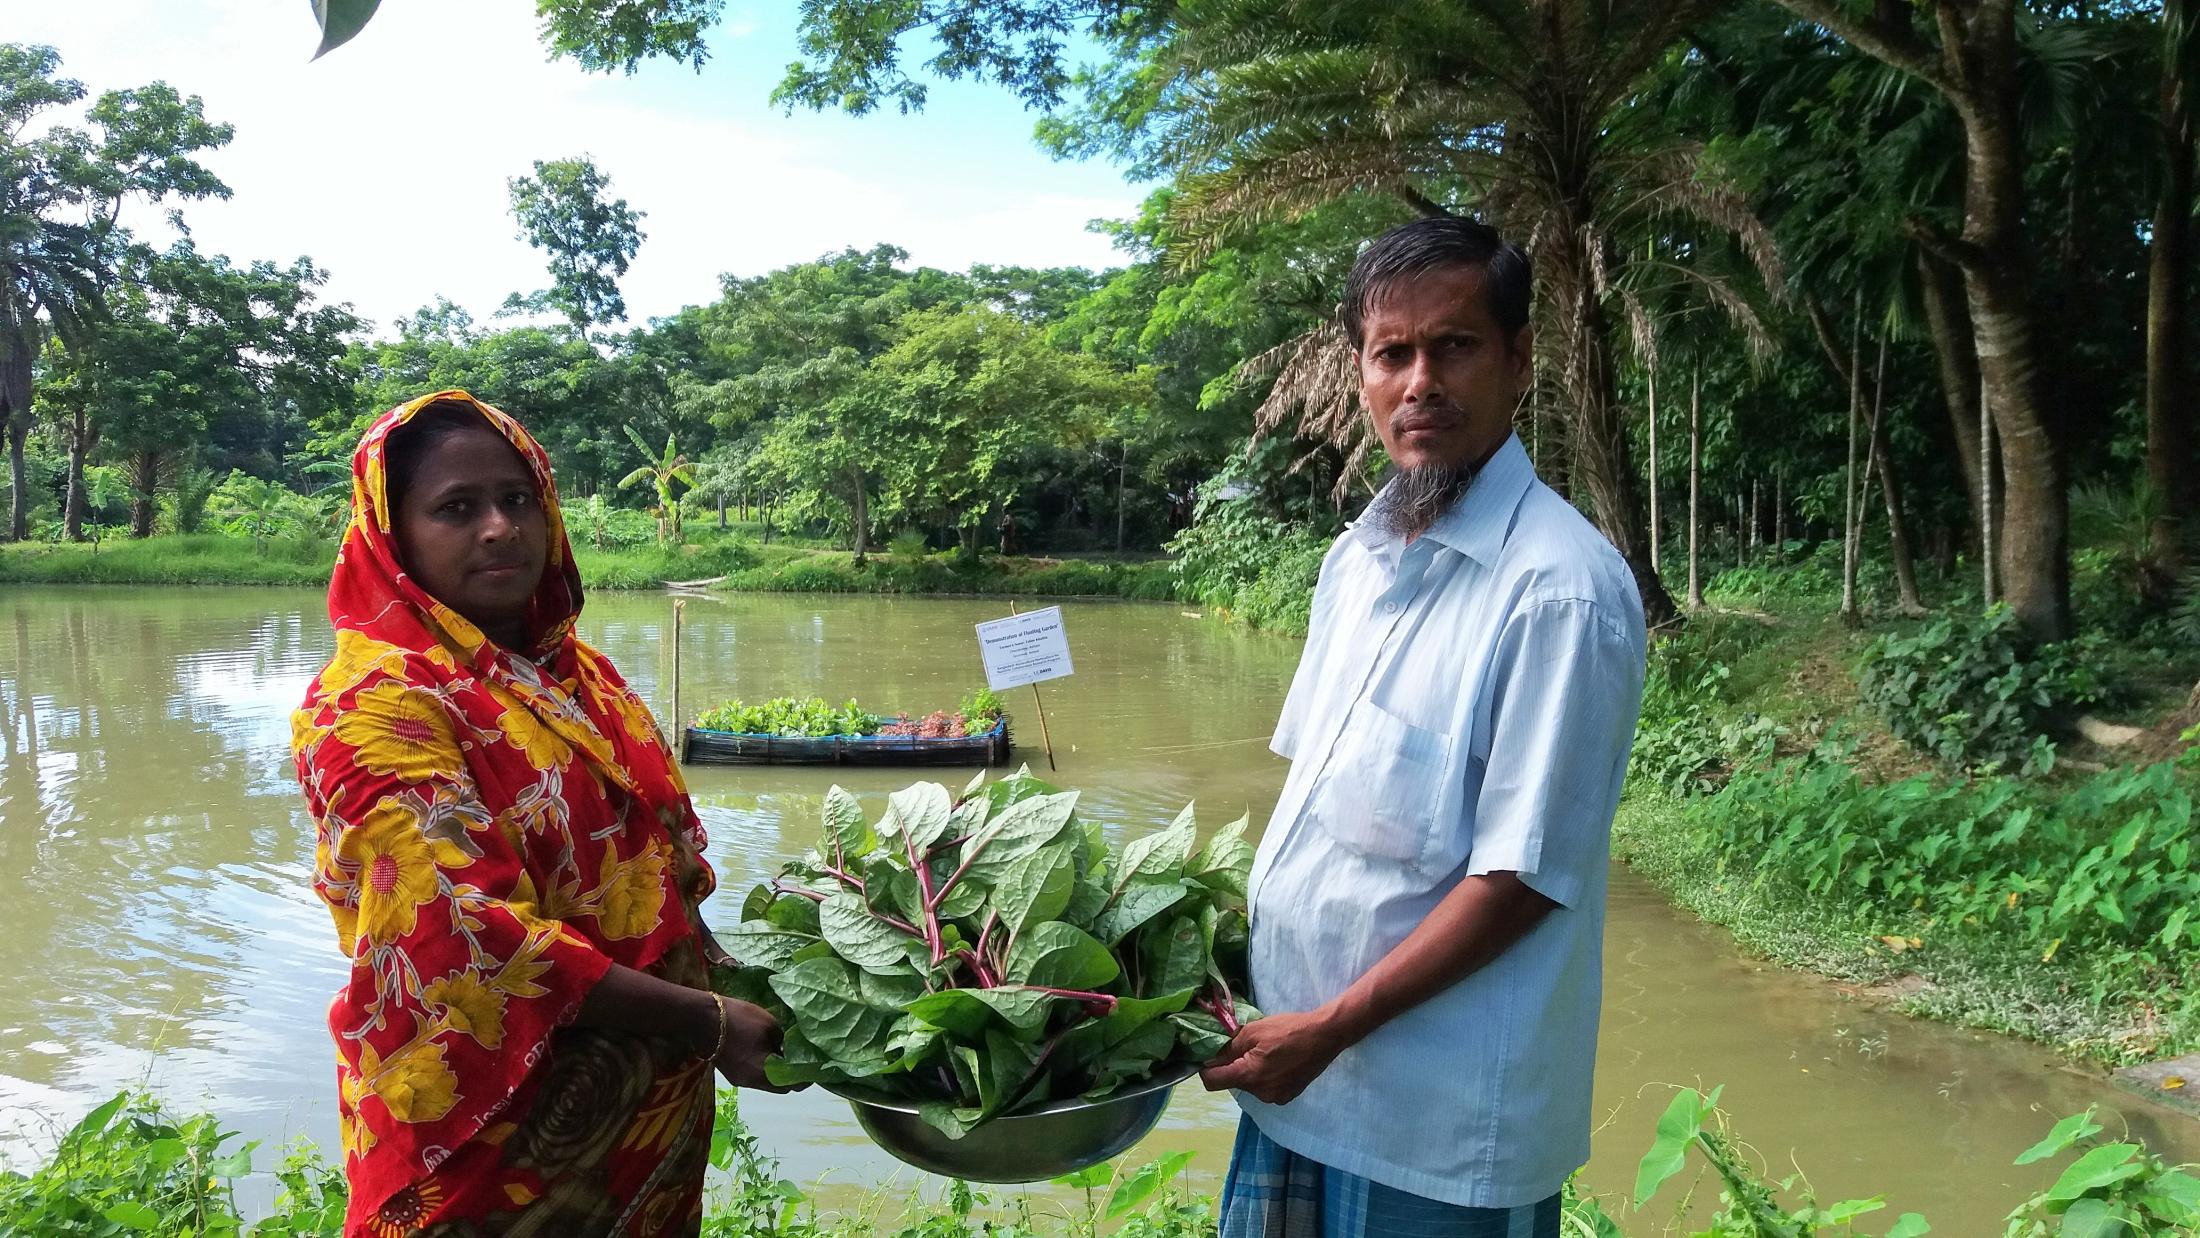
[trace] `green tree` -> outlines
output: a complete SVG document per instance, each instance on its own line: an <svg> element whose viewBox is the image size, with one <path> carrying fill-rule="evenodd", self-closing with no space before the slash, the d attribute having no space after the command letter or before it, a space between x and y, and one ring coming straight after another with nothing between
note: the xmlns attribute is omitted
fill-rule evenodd
<svg viewBox="0 0 2200 1238"><path fill-rule="evenodd" d="M876 423L874 454L887 506L915 523L954 530L965 555L974 557L985 524L1039 477L1035 456L1048 445L1089 444L1106 434L1115 420L1150 402L1150 380L1110 370L1098 360L1050 346L1041 332L1006 312L983 306L944 305L910 315L902 323L904 337L870 364L853 399Z"/></svg>
<svg viewBox="0 0 2200 1238"><path fill-rule="evenodd" d="M33 423L34 374L48 331L72 349L87 344L90 324L100 318L126 241L116 222L123 203L227 196L228 189L192 156L228 143L233 129L207 121L199 97L184 98L164 83L103 94L87 112L93 130L50 122L53 111L79 103L87 93L81 82L59 76L60 56L49 47L0 44L0 420L7 432L12 500L7 539L27 537L29 500L23 448ZM79 487L85 447L73 447L72 462Z"/></svg>
<svg viewBox="0 0 2200 1238"><path fill-rule="evenodd" d="M508 183L512 214L520 227L520 238L548 255L553 287L536 295L541 304L563 313L582 336L594 325L625 319L626 307L616 281L624 276L644 237L639 225L645 214L631 209L625 200L608 197L609 180L586 155L575 158L534 162L534 176L512 178ZM532 301L515 296L513 304L526 307Z"/></svg>

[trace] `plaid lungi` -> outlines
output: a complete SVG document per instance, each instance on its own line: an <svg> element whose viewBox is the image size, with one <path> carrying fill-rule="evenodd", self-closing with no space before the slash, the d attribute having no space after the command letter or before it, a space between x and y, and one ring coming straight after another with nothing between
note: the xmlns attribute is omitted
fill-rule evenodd
<svg viewBox="0 0 2200 1238"><path fill-rule="evenodd" d="M1220 1205L1220 1238L1558 1238L1562 1203L1557 1193L1537 1203L1511 1208L1476 1208L1443 1203L1388 1187L1293 1153L1265 1136L1249 1117L1242 1117Z"/></svg>

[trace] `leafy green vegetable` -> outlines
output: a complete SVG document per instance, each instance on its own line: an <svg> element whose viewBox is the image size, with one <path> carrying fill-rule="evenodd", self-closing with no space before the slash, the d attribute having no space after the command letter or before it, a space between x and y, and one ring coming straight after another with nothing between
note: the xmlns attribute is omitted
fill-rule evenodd
<svg viewBox="0 0 2200 1238"><path fill-rule="evenodd" d="M937 784L921 783L893 793L881 818L868 822L855 796L835 786L826 796L819 846L744 900L741 923L720 938L740 964L717 977L719 990L767 1005L788 1029L785 1050L767 1064L773 1082L845 1085L918 1103L924 1120L955 1138L998 1116L1066 1097L1100 1098L1168 1069L1209 1060L1257 1010L1243 1002L1247 879L1253 855L1241 819L1200 846L1190 807L1168 827L1112 850L1102 829L1076 817L1077 798L1024 772L1000 782L973 781L958 798Z"/></svg>

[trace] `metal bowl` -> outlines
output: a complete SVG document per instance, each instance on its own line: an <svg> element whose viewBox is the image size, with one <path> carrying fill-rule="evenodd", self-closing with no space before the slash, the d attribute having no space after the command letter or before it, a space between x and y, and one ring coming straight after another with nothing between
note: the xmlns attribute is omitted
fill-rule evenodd
<svg viewBox="0 0 2200 1238"><path fill-rule="evenodd" d="M848 1101L863 1129L879 1146L906 1163L932 1173L983 1183L1011 1184L1041 1181L1078 1171L1121 1154L1153 1128L1164 1111L1173 1087L1195 1072L1195 1066L1173 1068L1100 1101L1070 1099L994 1119L954 1140L922 1120L916 1104L828 1084L828 1090Z"/></svg>

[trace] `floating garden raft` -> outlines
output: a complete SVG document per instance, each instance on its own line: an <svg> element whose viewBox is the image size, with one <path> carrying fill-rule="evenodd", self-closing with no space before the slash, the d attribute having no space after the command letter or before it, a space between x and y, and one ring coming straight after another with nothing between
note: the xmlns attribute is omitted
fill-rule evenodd
<svg viewBox="0 0 2200 1238"><path fill-rule="evenodd" d="M906 714L885 718L861 710L852 702L834 709L815 697L807 701L783 698L756 707L737 702L709 711L684 728L680 760L692 764L766 764L906 766L1004 765L1010 761L1012 742L1008 718L989 691L966 697L961 713L938 712L916 721Z"/></svg>

